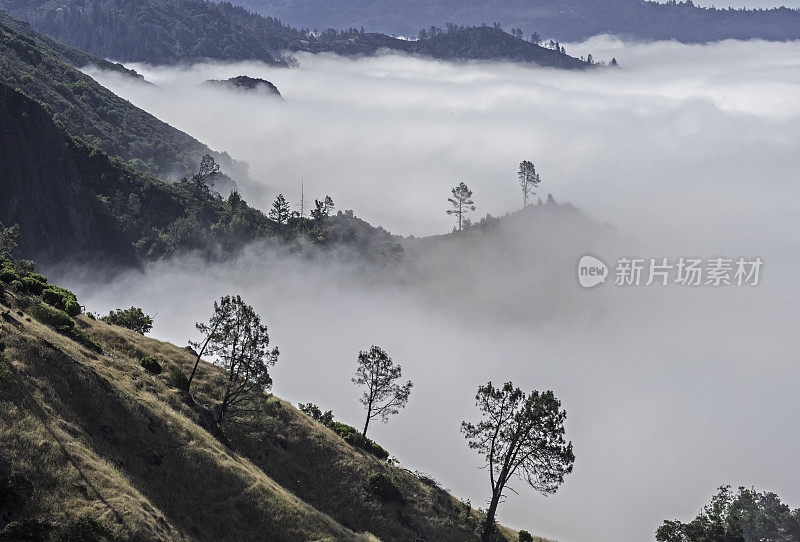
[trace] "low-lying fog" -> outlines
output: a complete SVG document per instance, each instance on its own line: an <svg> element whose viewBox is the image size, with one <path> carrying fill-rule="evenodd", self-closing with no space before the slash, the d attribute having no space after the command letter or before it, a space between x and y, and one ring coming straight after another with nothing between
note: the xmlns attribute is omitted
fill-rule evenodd
<svg viewBox="0 0 800 542"><path fill-rule="evenodd" d="M256 246L235 262L209 267L189 258L153 266L145 275L131 274L106 287L83 283L77 275L65 280L95 312L134 304L157 316L152 335L181 344L194 337L193 322L208 317L212 301L225 293L240 293L261 312L282 355L274 371L275 393L293 402L312 401L354 426L362 419L351 377L358 349L382 344L416 384L408 408L385 425L375 425L370 435L408 466L431 473L456 494L481 507L488 496L487 471L459 434L460 420L474 418L473 394L480 383L510 380L523 388L553 389L568 411L567 433L576 450L576 469L556 495L544 498L516 483L498 517L503 523L564 541L649 540L663 519L691 519L720 483L774 490L793 507L800 506L798 371L798 243L800 107L800 43L727 42L711 45L625 44L608 37L567 46L567 51L621 60L621 69L573 73L500 63L452 64L399 56L349 60L328 56L301 56L299 70L272 70L258 64L199 65L183 69L134 66L158 87L133 84L110 74L89 71L111 89L212 146L250 163L252 177L297 201L301 178L310 197L331 194L337 205L401 235L449 232L454 222L444 212L450 187L463 180L474 190L478 216L505 213L522 205L514 174L519 160L533 159L544 180L540 192L574 203L599 223L613 223L615 232L542 210L536 219L458 245L410 246L405 255L414 271L401 282L343 263L319 265L278 261ZM588 251L614 265L617 257L761 257L765 261L758 287L617 287L610 283L583 291L575 279L575 262ZM203 80L243 74L265 78L276 84L287 101L198 87Z"/></svg>

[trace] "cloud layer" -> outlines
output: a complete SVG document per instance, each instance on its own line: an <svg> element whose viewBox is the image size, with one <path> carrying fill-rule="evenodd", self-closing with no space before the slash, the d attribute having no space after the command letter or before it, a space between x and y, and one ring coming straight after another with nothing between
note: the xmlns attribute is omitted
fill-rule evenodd
<svg viewBox="0 0 800 542"><path fill-rule="evenodd" d="M283 354L275 372L276 393L294 402L311 400L357 426L361 415L350 379L358 349L383 344L416 383L408 409L386 426L376 426L373 436L403 462L430 473L478 507L488 495L485 472L458 432L459 422L473 415L472 397L480 382L510 380L525 388L554 389L568 411L568 432L577 452L576 470L556 496L544 498L517 486L499 512L504 523L565 541L650 539L663 518L691 518L719 483L745 484L776 491L794 507L800 505L796 399L799 312L791 303L800 293L795 275L800 258L797 152L800 130L798 43L726 42L711 45L631 44L605 37L567 46L568 52L621 60L621 69L572 73L500 63L446 63L393 55L358 60L302 55L300 70L273 70L258 64L198 65L182 69L136 66L157 88L129 83L111 74L91 72L101 83L172 124L250 164L253 178L297 201L301 178L312 197L330 193L338 205L396 233L422 235L450 231L453 220L444 214L449 188L463 179L474 191L479 215L506 213L522 205L514 174L519 160L532 159L543 177L542 191L580 206L597 223L547 214L459 244L409 245L402 277L361 270L344 261L322 266L282 261L256 247L234 262L210 268L190 259L161 264L103 287L83 283L77 274L68 279L92 310L135 304L157 314L154 335L183 344L192 337L194 321L206 317L213 299L236 289L261 312ZM756 288L617 288L609 283L587 292L576 286L574 264L587 251L613 263L618 256L761 256L765 261L762 283ZM277 85L287 102L198 87L203 80L241 75L262 76ZM606 221L616 226L609 232L596 226Z"/></svg>

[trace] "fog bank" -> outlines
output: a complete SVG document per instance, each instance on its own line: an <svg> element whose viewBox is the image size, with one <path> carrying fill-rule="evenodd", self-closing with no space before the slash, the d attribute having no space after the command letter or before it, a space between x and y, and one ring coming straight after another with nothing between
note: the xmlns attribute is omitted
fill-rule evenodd
<svg viewBox="0 0 800 542"><path fill-rule="evenodd" d="M362 418L351 378L358 350L375 343L384 346L416 384L407 409L386 425L376 425L372 436L405 464L430 473L460 496L481 507L488 496L486 471L457 431L461 420L474 418L473 394L480 383L512 380L522 388L553 389L568 411L567 435L575 443L576 469L556 495L544 498L517 484L499 513L500 522L564 541L650 540L662 519L691 519L720 483L751 485L776 492L793 507L800 506L798 411L796 406L799 309L792 302L800 293L794 271L800 259L797 143L800 139L800 43L726 42L712 45L628 44L606 37L567 46L568 52L621 60L621 69L572 73L501 63L446 63L393 55L358 60L302 55L300 70L272 70L256 63L165 68L134 66L158 87L133 84L112 74L90 72L114 91L212 146L250 163L252 176L297 202L301 178L310 197L330 194L339 206L399 234L426 235L450 231L454 221L444 213L449 188L463 180L474 190L478 216L510 212L522 206L514 172L520 159L533 159L544 180L540 192L573 202L589 216L543 212L500 229L449 240L407 242L404 266L394 271L364 269L348 260L313 266L301 260L280 260L256 245L233 262L210 266L189 258L162 263L99 288L74 274L66 279L91 311L135 305L157 314L153 335L182 344L194 337L193 322L208 317L214 298L238 292L262 314L282 355L274 371L275 393L293 402L312 401L355 426ZM758 287L617 287L609 283L584 291L575 280L575 264L584 253L597 255L613 267L618 257L762 257L766 263ZM287 102L197 86L204 80L244 74L275 82Z"/></svg>

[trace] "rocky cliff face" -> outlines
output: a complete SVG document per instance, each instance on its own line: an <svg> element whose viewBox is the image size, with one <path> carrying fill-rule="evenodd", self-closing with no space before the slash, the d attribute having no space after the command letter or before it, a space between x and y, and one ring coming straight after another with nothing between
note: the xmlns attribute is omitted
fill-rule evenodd
<svg viewBox="0 0 800 542"><path fill-rule="evenodd" d="M113 259L132 260L133 255L100 208L94 195L86 186L86 174L81 171L81 164L85 159L86 149L76 145L53 121L48 111L40 104L0 82L0 198L0 220L7 225L18 223L21 229L18 256L45 261L80 259L102 255Z"/></svg>

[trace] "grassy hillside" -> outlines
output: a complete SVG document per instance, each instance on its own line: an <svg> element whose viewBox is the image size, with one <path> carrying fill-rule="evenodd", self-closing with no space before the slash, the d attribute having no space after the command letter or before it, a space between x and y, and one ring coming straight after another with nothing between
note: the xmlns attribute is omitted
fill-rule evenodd
<svg viewBox="0 0 800 542"><path fill-rule="evenodd" d="M196 170L203 154L210 153L220 162L227 173L241 178L241 165L235 163L225 154L215 153L190 136L174 128L119 97L76 69L89 63L135 75L119 66L57 43L0 11L0 82L13 88L17 87L48 106L56 119L72 136L77 137L108 154L119 157L141 171L162 178L177 177Z"/></svg>
<svg viewBox="0 0 800 542"><path fill-rule="evenodd" d="M193 398L173 386L173 372L189 373L195 357L190 351L78 314L69 326L53 327L52 309L42 310L40 299L7 285L0 287L0 479L0 540L33 532L32 541L73 535L72 540L102 540L106 537L136 540L376 540L475 540L478 514L427 479L393 466L345 442L331 430L277 398L264 396L261 410L247 421L224 428L229 446L220 441L209 410L220 397L221 369L202 362L193 391ZM391 479L401 494L390 500L374 493L367 481L375 473ZM160 375L149 374L139 363L146 356L153 356L164 369ZM502 529L505 540L516 540L516 532Z"/></svg>
<svg viewBox="0 0 800 542"><path fill-rule="evenodd" d="M446 59L506 59L562 68L582 68L586 63L559 52L552 51L493 28L465 28L416 42L377 33L367 33L358 22L340 32L321 24L317 32L289 27L272 17L257 15L226 2L217 3L200 0L128 0L124 2L109 0L76 1L50 0L0 0L0 6L16 17L30 22L36 29L72 46L100 56L125 61L137 61L166 64L210 58L228 60L257 59L278 65L288 63L280 54L285 51L332 52L344 55L370 55L384 48Z"/></svg>

